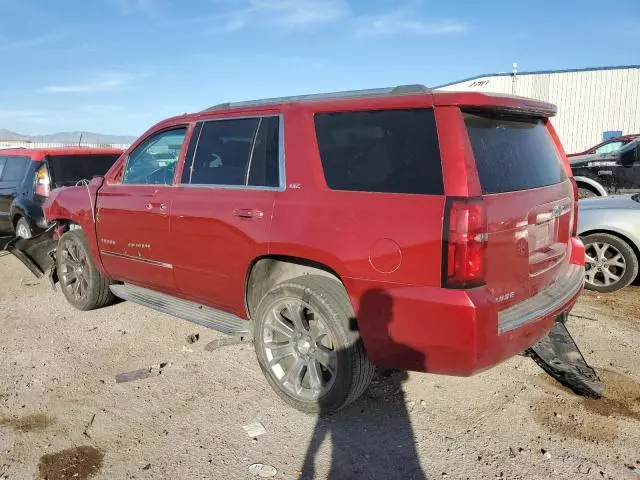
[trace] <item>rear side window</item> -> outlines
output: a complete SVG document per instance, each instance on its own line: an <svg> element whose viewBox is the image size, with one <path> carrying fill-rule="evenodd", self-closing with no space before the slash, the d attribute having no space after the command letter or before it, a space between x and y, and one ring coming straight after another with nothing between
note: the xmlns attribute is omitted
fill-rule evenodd
<svg viewBox="0 0 640 480"><path fill-rule="evenodd" d="M472 147L483 193L492 194L539 188L563 182L567 177L557 150L542 119L525 117L505 116L489 113L464 113L464 119Z"/></svg>
<svg viewBox="0 0 640 480"><path fill-rule="evenodd" d="M437 133L433 109L412 109L408 110L394 110L324 113L315 115L316 134L326 182L330 189L352 191L442 195L444 191Z"/></svg>
<svg viewBox="0 0 640 480"><path fill-rule="evenodd" d="M29 158L20 156L18 157L10 157L4 157L0 162L0 173L0 181L5 182L19 182L23 180L29 160Z"/></svg>
<svg viewBox="0 0 640 480"><path fill-rule="evenodd" d="M206 121L198 125L192 140L183 174L182 183L196 185L238 186L279 187L279 117L257 117L251 118Z"/></svg>
<svg viewBox="0 0 640 480"><path fill-rule="evenodd" d="M73 155L51 155L46 157L46 161L51 177L52 182L54 187L58 187L74 185L80 180L89 180L95 176L103 176L115 162L119 158L119 154L77 154Z"/></svg>

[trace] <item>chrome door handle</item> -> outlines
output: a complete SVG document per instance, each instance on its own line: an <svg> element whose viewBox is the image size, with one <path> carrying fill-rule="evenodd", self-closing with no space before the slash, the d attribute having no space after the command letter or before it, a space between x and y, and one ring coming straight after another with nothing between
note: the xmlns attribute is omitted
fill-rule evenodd
<svg viewBox="0 0 640 480"><path fill-rule="evenodd" d="M162 212L165 212L167 210L167 206L165 204L161 204L160 203L159 208Z"/></svg>
<svg viewBox="0 0 640 480"><path fill-rule="evenodd" d="M261 218L265 215L261 210L253 209L235 209L233 212L234 215L244 219L252 219Z"/></svg>
<svg viewBox="0 0 640 480"><path fill-rule="evenodd" d="M152 210L153 206L151 203L147 203L146 206L145 206L147 210Z"/></svg>

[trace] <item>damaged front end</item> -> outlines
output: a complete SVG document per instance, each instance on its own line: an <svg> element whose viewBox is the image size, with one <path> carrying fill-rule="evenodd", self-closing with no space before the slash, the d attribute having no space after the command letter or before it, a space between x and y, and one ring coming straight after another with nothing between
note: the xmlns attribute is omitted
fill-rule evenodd
<svg viewBox="0 0 640 480"><path fill-rule="evenodd" d="M60 233L57 224L53 223L42 233L28 239L17 237L13 237L8 239L4 239L4 245L2 249L8 251L17 258L39 279L47 274L53 286L57 283L58 279L57 275L55 254Z"/></svg>

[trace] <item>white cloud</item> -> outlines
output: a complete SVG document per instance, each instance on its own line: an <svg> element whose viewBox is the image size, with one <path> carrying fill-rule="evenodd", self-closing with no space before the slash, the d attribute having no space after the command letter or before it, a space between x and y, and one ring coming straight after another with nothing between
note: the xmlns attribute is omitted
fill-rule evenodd
<svg viewBox="0 0 640 480"><path fill-rule="evenodd" d="M266 15L268 19L270 16L274 22L287 27L302 27L317 24L330 22L344 17L349 14L349 9L345 0L251 0L250 4L252 9L262 15Z"/></svg>
<svg viewBox="0 0 640 480"><path fill-rule="evenodd" d="M117 7L123 15L132 15L141 12L147 15L152 16L157 14L163 1L164 0L115 0Z"/></svg>
<svg viewBox="0 0 640 480"><path fill-rule="evenodd" d="M403 35L418 35L423 36L444 35L458 33L466 30L467 26L462 22L455 20L445 19L419 18L407 11L396 11L380 15L370 16L364 16L359 19L359 26L356 31L356 36L363 38L368 37Z"/></svg>
<svg viewBox="0 0 640 480"><path fill-rule="evenodd" d="M45 35L34 37L28 39L4 42L4 38L0 38L0 50L4 51L11 50L16 50L37 47L55 42L61 37L56 34L48 34Z"/></svg>
<svg viewBox="0 0 640 480"><path fill-rule="evenodd" d="M31 123L39 124L48 122L49 117L47 112L37 110L15 109L0 109L0 120L4 123L8 121L12 122Z"/></svg>
<svg viewBox="0 0 640 480"><path fill-rule="evenodd" d="M43 91L47 93L92 93L117 90L125 87L141 77L141 75L135 75L127 73L119 73L115 74L104 74L100 75L93 80L82 83L54 84L44 87Z"/></svg>

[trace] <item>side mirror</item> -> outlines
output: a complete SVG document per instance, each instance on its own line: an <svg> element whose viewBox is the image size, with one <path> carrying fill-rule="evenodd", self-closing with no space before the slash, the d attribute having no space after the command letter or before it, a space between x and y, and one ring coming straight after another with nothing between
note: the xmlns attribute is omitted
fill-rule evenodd
<svg viewBox="0 0 640 480"><path fill-rule="evenodd" d="M640 143L634 148L626 151L622 153L620 161L623 166L629 167L635 164L640 161Z"/></svg>
<svg viewBox="0 0 640 480"><path fill-rule="evenodd" d="M95 189L99 188L103 185L104 181L104 177L102 176L95 176L90 180L89 185L90 187Z"/></svg>

